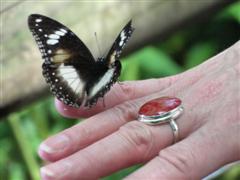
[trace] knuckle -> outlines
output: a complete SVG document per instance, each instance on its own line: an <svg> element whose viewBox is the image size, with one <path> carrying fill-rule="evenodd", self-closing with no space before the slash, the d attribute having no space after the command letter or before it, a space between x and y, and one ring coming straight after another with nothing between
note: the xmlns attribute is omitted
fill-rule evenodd
<svg viewBox="0 0 240 180"><path fill-rule="evenodd" d="M68 139L69 144L70 145L66 146L68 150L71 149L71 150L75 150L76 149L76 145L75 142L74 137L70 131L68 131L68 129L64 131L59 135L66 138L67 139Z"/></svg>
<svg viewBox="0 0 240 180"><path fill-rule="evenodd" d="M73 151L75 151L81 147L79 146L83 147L87 145L83 143L85 141L79 141L79 139L91 139L91 137L93 133L90 132L89 128L85 128L82 126L77 125L73 127L65 130L61 133L69 139L69 144L70 144L68 148L72 150ZM80 134L78 133L81 132Z"/></svg>
<svg viewBox="0 0 240 180"><path fill-rule="evenodd" d="M134 98L136 94L135 87L136 86L135 83L129 82L125 82L121 84L120 87L121 92L123 95L125 99L130 99Z"/></svg>
<svg viewBox="0 0 240 180"><path fill-rule="evenodd" d="M151 131L148 127L144 125L139 123L139 122L134 121L129 123L128 123L120 128L118 132L120 136L123 140L134 152L134 154L139 156L140 161L143 162L149 158L149 156L151 156L153 148L153 139L154 139Z"/></svg>
<svg viewBox="0 0 240 180"><path fill-rule="evenodd" d="M158 91L161 91L172 86L178 79L179 77L179 75L172 75L174 76L170 76L162 78L152 79L152 80L156 81L156 83L158 86L159 87Z"/></svg>
<svg viewBox="0 0 240 180"><path fill-rule="evenodd" d="M131 101L127 101L122 104L118 105L114 107L113 106L113 111L111 111L121 119L119 120L126 121L124 122L129 121L135 119L136 119L137 115L138 108L137 104Z"/></svg>
<svg viewBox="0 0 240 180"><path fill-rule="evenodd" d="M160 151L159 155L156 157L159 159L166 161L166 164L167 163L174 167L178 173L178 175L184 179L194 179L189 171L192 167L192 164L188 163L191 162L195 162L194 159L195 159L193 153L188 149L187 148L177 149L173 147L169 147ZM183 153L178 153L181 152Z"/></svg>

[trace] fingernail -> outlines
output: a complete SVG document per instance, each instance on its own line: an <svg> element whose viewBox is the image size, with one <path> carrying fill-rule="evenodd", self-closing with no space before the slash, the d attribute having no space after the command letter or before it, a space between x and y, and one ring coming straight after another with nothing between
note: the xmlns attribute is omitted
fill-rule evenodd
<svg viewBox="0 0 240 180"><path fill-rule="evenodd" d="M63 135L58 135L53 137L52 137L48 139L39 146L39 148L40 150L45 152L48 153L54 153L58 151L62 151L65 147L66 148L69 143L69 138L67 136Z"/></svg>
<svg viewBox="0 0 240 180"><path fill-rule="evenodd" d="M57 179L66 175L70 168L70 164L65 162L60 162L62 163L57 165L57 164L53 166L53 165L49 167L43 167L40 169L40 173L42 178L42 180Z"/></svg>
<svg viewBox="0 0 240 180"><path fill-rule="evenodd" d="M40 169L40 173L42 180L48 180L50 177L50 179L54 177L54 173L47 168L43 167Z"/></svg>

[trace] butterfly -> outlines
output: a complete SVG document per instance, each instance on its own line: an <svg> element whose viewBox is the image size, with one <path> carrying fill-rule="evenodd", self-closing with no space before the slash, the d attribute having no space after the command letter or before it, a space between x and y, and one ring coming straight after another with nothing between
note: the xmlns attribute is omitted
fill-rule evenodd
<svg viewBox="0 0 240 180"><path fill-rule="evenodd" d="M77 108L81 106L90 107L95 104L99 98L104 96L109 91L111 87L119 78L121 70L121 64L119 60L123 48L132 34L134 30L132 26L131 20L128 22L119 34L108 52L105 56L95 59L88 48L86 46L70 29L55 20L45 16L37 14L31 14L28 18L28 26L33 35L38 46L44 61L42 65L42 72L46 81L50 86L51 92L61 101L65 104Z"/></svg>

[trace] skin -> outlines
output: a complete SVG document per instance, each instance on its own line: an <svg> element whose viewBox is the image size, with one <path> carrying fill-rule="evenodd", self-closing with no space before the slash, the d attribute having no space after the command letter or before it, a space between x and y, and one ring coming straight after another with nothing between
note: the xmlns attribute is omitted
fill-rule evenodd
<svg viewBox="0 0 240 180"><path fill-rule="evenodd" d="M240 159L240 145L239 141L240 137L240 87L239 83L240 75L240 40L236 44L202 64L188 71L174 76L158 79L152 79L140 81L126 82L122 84L115 84L111 91L105 97L105 108L100 101L96 106L89 110L83 109L76 109L68 107L56 100L56 106L59 112L64 116L76 118L83 117L87 117L86 120L47 139L39 146L39 154L42 159L52 162L41 168L41 175L43 180L54 179L97 179L108 175L118 170L140 163L144 164L141 168L127 177L128 180L133 179L199 179L205 176L224 165ZM146 125L140 122L136 121L138 112L141 105L150 100L162 96L175 96L182 100L185 111L176 121L179 127L180 139L177 143L173 144L173 134L169 124L153 126Z"/></svg>

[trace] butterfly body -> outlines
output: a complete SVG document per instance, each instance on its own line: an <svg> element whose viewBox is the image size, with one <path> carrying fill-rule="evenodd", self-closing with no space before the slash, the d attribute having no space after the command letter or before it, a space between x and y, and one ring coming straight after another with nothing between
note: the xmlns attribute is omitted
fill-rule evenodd
<svg viewBox="0 0 240 180"><path fill-rule="evenodd" d="M119 60L120 55L123 48L133 31L131 25L131 21L124 27L113 44L106 56L95 59L88 49L80 39L69 29L60 23L43 15L34 14L29 16L28 23L31 31L38 45L44 61L42 67L44 76L46 81L50 86L51 92L60 100L67 105L69 105L77 108L82 105L85 106L90 107L96 103L99 98L104 96L109 91L111 87L117 80L120 75L121 69L121 64Z"/></svg>

